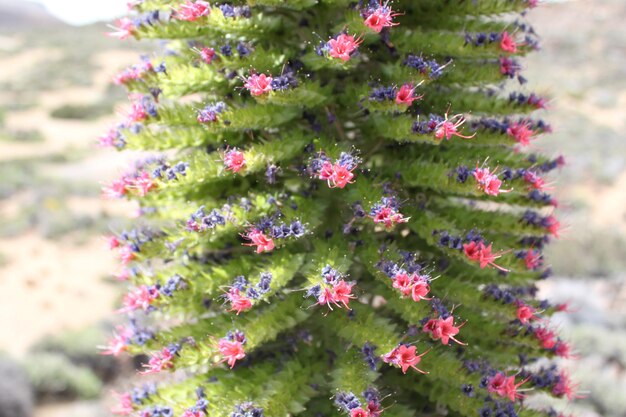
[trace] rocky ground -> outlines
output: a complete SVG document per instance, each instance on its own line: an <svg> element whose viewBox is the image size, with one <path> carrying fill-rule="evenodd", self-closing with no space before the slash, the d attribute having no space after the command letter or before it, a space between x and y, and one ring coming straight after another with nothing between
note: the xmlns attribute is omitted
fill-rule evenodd
<svg viewBox="0 0 626 417"><path fill-rule="evenodd" d="M108 415L99 394L109 397L112 378L120 369L119 364L97 362L91 352L101 340L104 326L93 327L109 318L119 290L110 278L114 263L100 238L109 228L120 228L134 208L127 204L102 201L98 195L99 183L117 175L128 164L128 158L94 147L95 138L116 118L110 114L121 106L125 96L108 85L114 71L137 60L138 50L103 38L104 25L76 29L40 16L34 20L32 16L4 33L0 24L0 246L0 352L0 374L5 372L5 362L26 364L26 387L29 378L39 390L36 417L93 417ZM577 348L581 358L568 363L588 398L560 407L576 415L626 417L626 286L623 281L626 276L626 98L626 32L620 29L626 16L626 3L622 0L583 0L546 5L532 11L529 18L543 38L543 50L524 61L532 89L554 96L548 118L555 127L555 133L538 144L536 149L553 154L564 153L569 163L558 178L559 199L564 202L559 214L570 229L550 250L549 260L560 277L542 284L541 294L559 301L570 301L577 311L554 319ZM13 383L11 387L26 404L35 400ZM82 110L78 116L65 117L67 103ZM23 366L6 372L24 372ZM0 375L0 393L5 389ZM3 409L0 416L12 417ZM58 402L59 398L80 400ZM48 335L62 335L58 340Z"/></svg>

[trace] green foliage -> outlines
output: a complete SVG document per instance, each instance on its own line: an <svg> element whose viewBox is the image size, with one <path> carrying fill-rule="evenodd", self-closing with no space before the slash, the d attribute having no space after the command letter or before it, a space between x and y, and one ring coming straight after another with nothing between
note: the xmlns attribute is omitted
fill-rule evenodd
<svg viewBox="0 0 626 417"><path fill-rule="evenodd" d="M534 282L550 275L540 250L559 229L543 177L562 161L529 154L522 148L551 129L534 113L546 100L526 91L511 95L506 80L516 78L523 83L517 59L536 48L533 32L517 15L532 3L524 0L428 0L365 4L340 0L241 1L232 6L161 0L146 0L135 6L136 11L149 14L127 30L135 38L167 39L164 55L123 72L126 88L143 96L135 99L131 116L107 137L119 148L164 152L140 162L106 192L139 201L145 218L136 229L117 235L113 245L119 250L132 286L122 309L134 318L109 349L152 355L146 371L186 370L185 379L163 384L143 402L132 404L134 411L169 406L175 415L289 416L342 415L378 417L376 406L397 417L440 415L484 417L504 408L508 417L549 415L550 410L529 408L520 402L523 387L558 396L558 376L543 384L536 366L537 359L568 355L565 340L546 340L547 319L558 307L535 299ZM391 22L379 34L367 17L392 11ZM344 53L335 45L345 39L354 53ZM513 51L506 41L509 35L518 40ZM505 373L508 383L493 386Z"/></svg>
<svg viewBox="0 0 626 417"><path fill-rule="evenodd" d="M46 353L39 353L28 356L28 358L24 363L24 367L39 398L51 397L58 398L74 398L91 399L99 396L102 385L101 381L90 369L77 366L64 356L60 354Z"/></svg>

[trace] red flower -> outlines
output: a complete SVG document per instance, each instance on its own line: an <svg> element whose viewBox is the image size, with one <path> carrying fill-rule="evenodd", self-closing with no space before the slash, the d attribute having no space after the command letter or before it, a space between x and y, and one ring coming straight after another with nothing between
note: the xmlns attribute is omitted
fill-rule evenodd
<svg viewBox="0 0 626 417"><path fill-rule="evenodd" d="M522 324L526 324L533 320L537 318L534 314L536 310L533 308L529 306L522 303L520 303L517 308L516 315L518 319Z"/></svg>
<svg viewBox="0 0 626 417"><path fill-rule="evenodd" d="M272 239L264 234L260 231L254 228L253 228L242 236L246 239L250 240L252 243L244 243L245 246L256 246L256 252L259 253L272 251L276 247Z"/></svg>
<svg viewBox="0 0 626 417"><path fill-rule="evenodd" d="M473 175L476 180L478 184L478 188L483 190L485 194L493 196L497 196L501 193L507 193L513 190L501 190L502 181L496 176L495 171L491 172L489 168L478 168L478 167L474 170Z"/></svg>
<svg viewBox="0 0 626 417"><path fill-rule="evenodd" d="M220 339L218 343L218 348L223 358L220 362L227 362L231 369L233 368L237 360L241 360L246 356L243 347L242 343L239 341L230 341L226 339Z"/></svg>
<svg viewBox="0 0 626 417"><path fill-rule="evenodd" d="M503 372L500 372L495 375L489 379L488 383L487 388L489 392L498 394L499 396L508 398L509 400L514 401L519 398L523 398L524 396L517 392L517 388L527 382L530 379L528 378L516 384L515 383L515 376L511 376L507 377Z"/></svg>
<svg viewBox="0 0 626 417"><path fill-rule="evenodd" d="M360 407L356 408L353 408L350 412L350 417L370 417L369 412Z"/></svg>
<svg viewBox="0 0 626 417"><path fill-rule="evenodd" d="M425 296L430 292L430 287L428 283L425 279L421 279L421 277L417 277L419 278L414 281L414 283L411 294L414 301L417 302L421 300L430 300L432 299Z"/></svg>
<svg viewBox="0 0 626 417"><path fill-rule="evenodd" d="M435 138L439 140L444 139L449 140L455 136L462 138L469 139L474 137L477 134L475 133L469 136L465 136L459 133L458 132L458 128L464 124L466 120L461 114L453 116L451 119L448 119L448 113L445 113L445 120L441 122L436 126L435 131ZM451 121L458 117L458 121L455 123Z"/></svg>
<svg viewBox="0 0 626 417"><path fill-rule="evenodd" d="M110 27L116 31L107 33L107 37L108 36L114 37L122 40L126 39L134 34L136 28L135 27L131 19L127 18L122 18L117 21L117 26L112 26Z"/></svg>
<svg viewBox="0 0 626 417"><path fill-rule="evenodd" d="M500 45L501 49L506 52L513 53L517 53L517 45L514 39L510 36L508 32L504 32L502 35Z"/></svg>
<svg viewBox="0 0 626 417"><path fill-rule="evenodd" d="M143 197L147 195L149 191L156 188L157 184L153 181L148 172L142 171L132 182L132 187L138 190L139 196Z"/></svg>
<svg viewBox="0 0 626 417"><path fill-rule="evenodd" d="M207 64L211 64L214 58L216 53L214 48L205 47L200 51L200 55L203 62Z"/></svg>
<svg viewBox="0 0 626 417"><path fill-rule="evenodd" d="M231 288L229 292L226 295L227 298L231 305L231 309L228 311L235 311L237 315L248 310L252 308L252 303L250 299L243 295L241 295L240 290L236 288Z"/></svg>
<svg viewBox="0 0 626 417"><path fill-rule="evenodd" d="M543 223L546 230L552 235L557 238L559 237L559 234L561 226L559 221L553 216L549 216L544 219Z"/></svg>
<svg viewBox="0 0 626 417"><path fill-rule="evenodd" d="M415 95L415 87L411 84L404 84L398 91L395 98L395 102L398 104L403 104L408 106L412 105L413 101L420 100L423 96L420 95L418 96Z"/></svg>
<svg viewBox="0 0 626 417"><path fill-rule="evenodd" d="M176 16L179 20L192 21L196 21L202 17L207 16L211 13L210 5L208 2L200 0L193 2L191 0L187 0L181 7L177 12Z"/></svg>
<svg viewBox="0 0 626 417"><path fill-rule="evenodd" d="M494 267L502 271L509 272L505 269L495 264L495 260L503 254L496 254L498 255L492 253L492 244L485 246L483 242L477 242L473 241L463 245L464 252L467 258L472 261L478 262L481 269L483 269L488 266Z"/></svg>
<svg viewBox="0 0 626 417"><path fill-rule="evenodd" d="M226 152L223 157L223 162L226 170L236 173L240 171L246 166L246 162L244 153L235 149L233 149Z"/></svg>
<svg viewBox="0 0 626 417"><path fill-rule="evenodd" d="M111 409L111 413L119 415L129 415L134 411L132 398L130 393L119 394L115 393L118 399L119 404Z"/></svg>
<svg viewBox="0 0 626 417"><path fill-rule="evenodd" d="M360 38L355 39L354 36L345 34L340 34L337 38L329 40L328 44L329 50L329 55L333 58L337 58L342 60L342 61L346 62L350 59L351 55L358 47L362 41Z"/></svg>
<svg viewBox="0 0 626 417"><path fill-rule="evenodd" d="M384 5L379 3L379 7L376 9L365 19L364 24L370 28L377 33L381 32L383 28L388 27L399 25L399 23L393 22L393 17L398 16L398 13L394 13L392 9L388 7L386 2Z"/></svg>
<svg viewBox="0 0 626 417"><path fill-rule="evenodd" d="M561 397L565 397L570 401L575 398L584 398L584 396L575 393L580 384L573 384L569 375L565 371L561 371L559 374L558 380L552 389L552 393L556 396Z"/></svg>
<svg viewBox="0 0 626 417"><path fill-rule="evenodd" d="M383 355L383 361L392 365L399 366L404 374L410 367L421 373L425 374L429 373L420 369L416 366L421 360L421 359L428 351L425 352L419 355L416 355L416 347L412 346L408 347L404 345L400 345L387 354Z"/></svg>
<svg viewBox="0 0 626 417"><path fill-rule="evenodd" d="M332 288L324 287L318 298L318 304L322 305L326 304L332 310L331 303L341 308L342 306L348 309L350 300L356 298L351 292L355 284L353 283L349 283L343 280L339 280L334 284Z"/></svg>
<svg viewBox="0 0 626 417"><path fill-rule="evenodd" d="M264 74L251 74L245 81L244 87L250 91L253 96L260 96L269 92L272 91L272 85L271 87L272 77L271 76L267 76Z"/></svg>
<svg viewBox="0 0 626 417"><path fill-rule="evenodd" d="M353 183L354 174L344 166L337 163L333 164L333 172L329 180L329 184L331 188L337 187L342 189L348 184Z"/></svg>
<svg viewBox="0 0 626 417"><path fill-rule="evenodd" d="M163 348L161 352L155 353L150 359L147 365L146 365L148 369L140 373L145 374L157 373L165 369L170 369L174 367L173 361L174 355L167 348Z"/></svg>
<svg viewBox="0 0 626 417"><path fill-rule="evenodd" d="M547 328L536 328L534 332L535 337L539 340L543 348L547 349L551 349L555 347L556 343L556 335L552 331Z"/></svg>
<svg viewBox="0 0 626 417"><path fill-rule="evenodd" d="M540 252L535 250L529 249L526 254L524 258L525 266L526 264L527 269L532 270L534 270L541 266L543 262L542 256Z"/></svg>
<svg viewBox="0 0 626 417"><path fill-rule="evenodd" d="M407 296L411 294L412 288L412 280L406 272L400 272L395 275L393 282L393 288L397 289L401 292L403 296Z"/></svg>
<svg viewBox="0 0 626 417"><path fill-rule="evenodd" d="M513 138L517 142L522 146L526 146L529 145L531 140L536 133L536 132L530 129L528 123L522 122L517 122L515 123L511 123L507 130L507 134Z"/></svg>
<svg viewBox="0 0 626 417"><path fill-rule="evenodd" d="M465 323L465 322L458 326L455 326L453 320L454 320L453 316L449 316L449 317L445 319L439 318L437 321L437 326L439 330L441 341L443 345L448 345L450 339L457 343L461 345L467 345L453 337L458 334L461 328Z"/></svg>

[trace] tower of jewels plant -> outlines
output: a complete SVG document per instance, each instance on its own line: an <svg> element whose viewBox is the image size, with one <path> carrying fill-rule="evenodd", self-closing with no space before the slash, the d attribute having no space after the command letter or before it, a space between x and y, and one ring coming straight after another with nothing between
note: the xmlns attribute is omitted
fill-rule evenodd
<svg viewBox="0 0 626 417"><path fill-rule="evenodd" d="M147 354L142 374L147 383L120 395L114 412L145 417L426 416L504 417L558 415L557 410L527 408L525 398L539 392L574 399L578 387L551 359L572 356L571 348L550 324L549 316L568 307L536 299L536 282L551 275L541 249L560 233L548 175L564 162L560 156L543 157L530 152L551 127L539 117L547 99L526 90L521 57L538 47L537 36L524 19L534 0L400 0L392 2L333 0L254 0L226 3L186 0L131 1L129 15L113 25L112 37L151 40L156 52L115 76L115 82L127 88L131 102L122 122L100 138L101 145L145 152L129 171L103 188L106 197L136 200L139 208L134 228L110 236L110 245L121 257L118 278L130 284L119 311L128 318L104 349L104 354Z"/></svg>

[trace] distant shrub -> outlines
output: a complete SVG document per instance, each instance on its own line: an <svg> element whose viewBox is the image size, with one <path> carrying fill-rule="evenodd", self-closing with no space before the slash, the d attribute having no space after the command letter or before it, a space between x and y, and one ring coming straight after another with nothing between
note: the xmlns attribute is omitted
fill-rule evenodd
<svg viewBox="0 0 626 417"><path fill-rule="evenodd" d="M113 109L113 105L109 103L100 103L98 104L85 104L75 105L69 104L63 105L51 111L50 116L54 118L61 119L86 120L93 120L111 113Z"/></svg>

